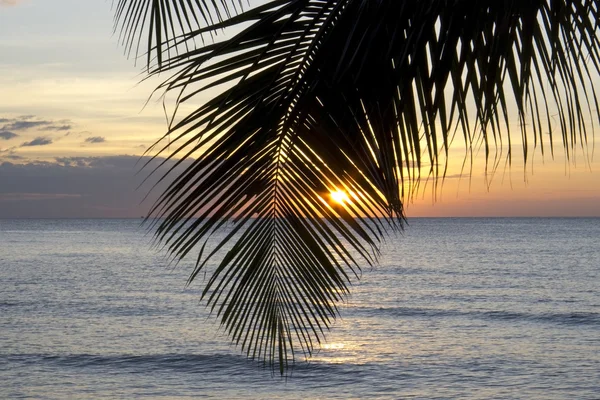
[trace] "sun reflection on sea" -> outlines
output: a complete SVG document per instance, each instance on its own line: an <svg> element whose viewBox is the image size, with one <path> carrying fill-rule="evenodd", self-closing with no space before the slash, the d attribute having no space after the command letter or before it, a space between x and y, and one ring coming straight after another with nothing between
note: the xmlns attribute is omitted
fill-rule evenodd
<svg viewBox="0 0 600 400"><path fill-rule="evenodd" d="M376 351L380 350L379 346L370 347L369 341L350 341L343 343L324 344L319 351L311 357L311 362L326 364L336 364L359 365L363 365L372 363L376 364L382 361Z"/></svg>
<svg viewBox="0 0 600 400"><path fill-rule="evenodd" d="M311 359L311 361L328 364L355 364L357 361L358 346L353 343L333 342L335 343L326 343L322 345L320 350Z"/></svg>
<svg viewBox="0 0 600 400"><path fill-rule="evenodd" d="M332 349L343 349L346 345L343 343L332 343L330 344L324 344L322 348L325 349L329 350Z"/></svg>

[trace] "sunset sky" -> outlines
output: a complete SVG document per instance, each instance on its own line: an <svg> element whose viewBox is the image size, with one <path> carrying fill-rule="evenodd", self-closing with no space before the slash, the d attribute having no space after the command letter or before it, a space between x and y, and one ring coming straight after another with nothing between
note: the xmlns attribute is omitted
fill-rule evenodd
<svg viewBox="0 0 600 400"><path fill-rule="evenodd" d="M135 190L144 172L135 176L137 159L165 130L165 116L161 99L154 98L144 107L150 93L159 81L139 83L142 64L127 58L112 31L111 0L0 0L0 177L0 218L21 217L138 217L148 209L148 202L138 205L146 189ZM579 151L574 162L566 163L560 149L553 158L536 153L525 169L517 146L512 167L501 168L486 181L482 159L476 160L472 176L460 169L464 154L459 142L453 151L449 170L443 188L433 200L430 181L407 206L408 217L425 216L600 216L600 133L596 133L596 157L592 158L593 144L590 140L589 153ZM167 102L167 113L172 105Z"/></svg>

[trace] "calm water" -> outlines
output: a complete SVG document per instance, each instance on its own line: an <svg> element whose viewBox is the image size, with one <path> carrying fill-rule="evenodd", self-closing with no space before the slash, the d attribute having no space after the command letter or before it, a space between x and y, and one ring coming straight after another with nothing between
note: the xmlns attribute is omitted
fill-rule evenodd
<svg viewBox="0 0 600 400"><path fill-rule="evenodd" d="M0 220L0 398L203 398L395 398L600 399L600 219L413 219L404 235L388 240L379 266L365 270L322 350L308 364L300 362L286 381L243 357L224 337L199 303L200 285L183 287L192 266L184 262L174 269L165 266L164 257L149 248L150 241L136 220Z"/></svg>

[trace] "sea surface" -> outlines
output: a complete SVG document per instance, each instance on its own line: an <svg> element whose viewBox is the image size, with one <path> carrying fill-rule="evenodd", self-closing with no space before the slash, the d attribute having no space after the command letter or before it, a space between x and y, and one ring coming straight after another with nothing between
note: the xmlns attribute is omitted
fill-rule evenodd
<svg viewBox="0 0 600 400"><path fill-rule="evenodd" d="M411 219L404 234L388 238L379 265L364 270L321 350L307 362L300 360L285 379L239 353L199 302L201 283L185 286L193 260L170 267L163 253L151 248L151 238L137 220L0 220L0 399L206 398L365 399L600 399L600 219Z"/></svg>

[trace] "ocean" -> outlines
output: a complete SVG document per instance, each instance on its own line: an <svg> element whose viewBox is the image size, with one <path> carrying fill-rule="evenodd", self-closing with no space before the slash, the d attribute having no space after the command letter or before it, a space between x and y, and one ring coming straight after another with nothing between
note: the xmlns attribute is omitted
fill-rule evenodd
<svg viewBox="0 0 600 400"><path fill-rule="evenodd" d="M378 266L364 268L325 343L309 361L299 358L286 378L245 357L230 342L200 302L201 279L187 288L185 284L194 260L170 266L163 253L151 247L152 239L136 220L0 220L0 399L70 399L137 398L160 399L198 398L317 399L600 399L600 218L509 218L411 219L404 233L387 238Z"/></svg>

